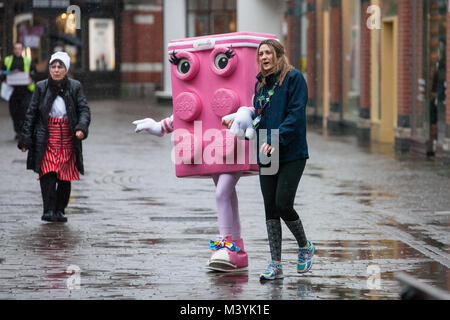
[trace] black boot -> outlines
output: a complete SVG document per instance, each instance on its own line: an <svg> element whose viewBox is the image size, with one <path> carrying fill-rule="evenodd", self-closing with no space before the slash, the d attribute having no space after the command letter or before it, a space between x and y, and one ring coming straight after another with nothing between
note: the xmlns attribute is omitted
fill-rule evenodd
<svg viewBox="0 0 450 320"><path fill-rule="evenodd" d="M56 194L56 211L55 215L57 223L58 222L67 222L67 218L64 213L67 206L70 198L71 188L71 182L69 181L63 181L58 179L57 184L58 184Z"/></svg>
<svg viewBox="0 0 450 320"><path fill-rule="evenodd" d="M65 216L63 211L56 211L55 216L54 214L55 220L53 221L58 222L67 222L67 217Z"/></svg>
<svg viewBox="0 0 450 320"><path fill-rule="evenodd" d="M55 216L53 211L51 210L45 212L44 213L41 218L41 220L51 222L55 221Z"/></svg>

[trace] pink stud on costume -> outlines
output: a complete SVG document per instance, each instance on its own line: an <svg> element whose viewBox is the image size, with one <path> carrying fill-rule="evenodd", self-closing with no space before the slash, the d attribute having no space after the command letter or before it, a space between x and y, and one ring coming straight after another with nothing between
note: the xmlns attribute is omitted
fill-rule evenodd
<svg viewBox="0 0 450 320"><path fill-rule="evenodd" d="M191 177L195 178L212 177L216 187L216 200L220 238L216 241L211 241L210 246L213 251L206 265L209 269L226 272L247 270L248 258L242 239L237 196L235 186L241 176L257 174L258 168L253 141L238 138L222 125L222 117L237 112L243 105L253 110L252 103L253 87L257 71L255 59L257 47L262 40L277 37L267 34L240 32L174 40L169 43L168 50L170 58L173 105L173 116L157 122L149 118L133 122L137 125L136 132L144 130L161 137L165 133L174 132L175 170L177 177Z"/></svg>

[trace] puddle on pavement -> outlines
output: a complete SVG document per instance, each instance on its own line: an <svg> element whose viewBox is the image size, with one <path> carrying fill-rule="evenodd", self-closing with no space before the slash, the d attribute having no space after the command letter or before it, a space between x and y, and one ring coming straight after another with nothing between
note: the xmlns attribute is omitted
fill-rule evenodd
<svg viewBox="0 0 450 320"><path fill-rule="evenodd" d="M214 235L218 233L218 229L217 227L213 227L207 228L209 227L201 227L197 228L188 228L183 231L183 234L187 234L196 235L205 234Z"/></svg>
<svg viewBox="0 0 450 320"><path fill-rule="evenodd" d="M338 196L342 196L361 197L385 197L394 198L397 196L396 195L388 193L382 192L336 192L338 193L333 193L333 195Z"/></svg>
<svg viewBox="0 0 450 320"><path fill-rule="evenodd" d="M207 216L203 217L183 216L179 216L177 217L150 217L150 220L153 221L176 221L180 222L189 221L216 221L217 219L218 218L214 216L214 217Z"/></svg>
<svg viewBox="0 0 450 320"><path fill-rule="evenodd" d="M395 278L396 272L407 272L412 276L429 284L448 291L450 290L450 274L448 268L437 262L425 256L421 253L403 242L395 240L387 240L341 241L337 240L335 241L315 241L316 249L316 260L315 267L311 275L313 277L318 277L324 280L333 279L346 279L350 284L354 279L358 279L364 283L368 278L367 267L372 265L376 266L380 269L381 279L381 291L376 294L383 297L383 291L389 291L396 288L398 284ZM383 281L392 287L383 289ZM363 290L368 288L360 288Z"/></svg>
<svg viewBox="0 0 450 320"><path fill-rule="evenodd" d="M212 209L208 208L199 207L197 208L186 208L185 210L190 212L197 213L214 213L216 212Z"/></svg>
<svg viewBox="0 0 450 320"><path fill-rule="evenodd" d="M315 244L317 249L312 271L305 275L298 275L295 270L296 249L285 249L285 280L259 284L258 270L252 269L246 274L220 274L197 269L200 278L208 279L206 288L197 284L193 285L196 289L209 290L212 298L218 297L218 292L225 292L231 297L239 299L250 297L265 299L271 298L276 299L398 299L400 287L395 277L397 272L406 272L419 280L446 290L450 289L449 272L447 268L429 258L401 241L389 240L316 240ZM78 254L76 248L83 237L78 232L72 231L69 225L45 224L31 230L20 240L27 250L33 250L32 254L41 257L39 266L42 270L33 270L33 277L24 284L38 290L65 289L66 281L70 275L64 270L72 263L71 259ZM96 280L99 275L94 269L82 268L83 288L93 290L97 286L102 290L110 286L123 290L124 295L138 289L151 290L147 283L149 277L153 277L146 268L132 271L126 269L112 273L110 269L103 270L100 280ZM157 246L163 242L162 257L166 256L172 243L179 243L180 239L171 238L167 239L153 238L139 235L133 239L101 241L92 244L92 248L135 249ZM368 266L378 266L380 271L380 289L368 289L367 282L369 275L367 271ZM116 257L126 259L136 257L136 251L122 251L116 253ZM184 232L198 235L200 229L190 228ZM193 220L192 217L183 217L159 218L178 221L182 218ZM183 242L198 242L198 238L189 239L182 235ZM122 231L118 236L128 236L134 233ZM254 243L263 242L263 239L254 239ZM153 279L160 281L157 287L167 280ZM250 268L258 262L253 260L250 264ZM0 263L5 263L4 258L0 258ZM29 281L37 281L38 286ZM28 288L22 288L24 293Z"/></svg>
<svg viewBox="0 0 450 320"><path fill-rule="evenodd" d="M74 206L69 204L69 205L65 211L66 215L83 214L91 214L95 212L97 212L96 211L90 208L84 207Z"/></svg>
<svg viewBox="0 0 450 320"><path fill-rule="evenodd" d="M136 191L140 191L140 189L136 188L126 187L122 187L122 191L127 192Z"/></svg>
<svg viewBox="0 0 450 320"><path fill-rule="evenodd" d="M308 176L322 179L324 178L323 174L315 173L309 173L307 172L303 174L306 176Z"/></svg>
<svg viewBox="0 0 450 320"><path fill-rule="evenodd" d="M325 170L325 169L321 167L314 164L307 164L307 166L305 169L304 175L321 179L325 178L324 177L323 173L320 172L321 171ZM315 172L315 171L319 171L319 172Z"/></svg>
<svg viewBox="0 0 450 320"><path fill-rule="evenodd" d="M122 201L130 203L133 202L133 204L149 206L166 206L166 203L158 201L157 199L150 197L129 197L131 198L119 199L114 199L112 200L118 201Z"/></svg>
<svg viewBox="0 0 450 320"><path fill-rule="evenodd" d="M378 225L383 226L392 226L411 235L415 238L421 240L427 244L444 251L448 253L450 249L449 246L438 240L434 239L427 235L427 231L423 229L420 225L410 224L402 224L392 219L384 218L386 219L382 223L378 223ZM441 224L438 226L442 226Z"/></svg>
<svg viewBox="0 0 450 320"><path fill-rule="evenodd" d="M70 200L75 199L87 199L90 197L81 195L76 195L72 193L70 196Z"/></svg>
<svg viewBox="0 0 450 320"><path fill-rule="evenodd" d="M380 191L376 188L372 186L366 185L360 182L350 181L343 181L336 187L342 189L349 189L351 190L340 191L331 194L339 197L350 197L357 198L356 201L360 204L368 206L373 206L375 199L389 198L393 199L398 197L396 194Z"/></svg>
<svg viewBox="0 0 450 320"><path fill-rule="evenodd" d="M25 159L14 159L12 162L13 164L16 163L22 164L26 164L27 160Z"/></svg>

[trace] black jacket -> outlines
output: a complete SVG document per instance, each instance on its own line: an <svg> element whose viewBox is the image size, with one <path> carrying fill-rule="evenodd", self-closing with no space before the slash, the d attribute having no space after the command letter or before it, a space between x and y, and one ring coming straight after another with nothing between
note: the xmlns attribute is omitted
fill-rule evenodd
<svg viewBox="0 0 450 320"><path fill-rule="evenodd" d="M255 117L258 115L263 103L259 98L269 98L270 103L267 104L262 112L260 124L257 130L258 146L260 134L259 130L263 129L267 129L267 143L272 144L272 138L279 138L280 163L309 158L308 148L306 136L306 106L308 99L308 90L306 82L300 71L293 69L286 76L282 84L279 84L278 75L269 75L267 79L267 85L263 87L259 92L257 89L258 83L262 81L261 73L257 77L258 80L255 85L255 93L253 103L255 107ZM269 97L268 91L273 88L273 95ZM271 130L278 129L278 134ZM258 163L260 163L258 152Z"/></svg>
<svg viewBox="0 0 450 320"><path fill-rule="evenodd" d="M28 149L27 168L36 172L40 173L42 161L46 151L49 138L48 119L55 97L52 93L49 87L49 79L37 82L37 84L27 111L18 146L20 150L24 147ZM73 79L69 79L69 84L63 98L66 103L66 107L67 115L72 132L74 148L76 155L76 163L78 171L84 175L84 170L82 152L82 142L75 135L76 131L81 130L84 134L84 140L88 135L88 129L90 122L90 110L88 105L80 82Z"/></svg>

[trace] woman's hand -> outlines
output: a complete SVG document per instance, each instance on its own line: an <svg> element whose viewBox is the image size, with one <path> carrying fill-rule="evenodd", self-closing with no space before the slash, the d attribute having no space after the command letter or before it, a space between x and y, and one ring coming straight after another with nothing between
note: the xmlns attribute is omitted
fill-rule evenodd
<svg viewBox="0 0 450 320"><path fill-rule="evenodd" d="M84 134L81 130L77 130L75 134L78 139L81 140L86 136Z"/></svg>
<svg viewBox="0 0 450 320"><path fill-rule="evenodd" d="M270 154L271 155L275 150L276 149L269 144L265 142L266 143L263 143L260 149L260 152L266 155Z"/></svg>
<svg viewBox="0 0 450 320"><path fill-rule="evenodd" d="M226 120L222 120L222 125L226 126L229 130L234 121L234 119L231 119L227 121Z"/></svg>

